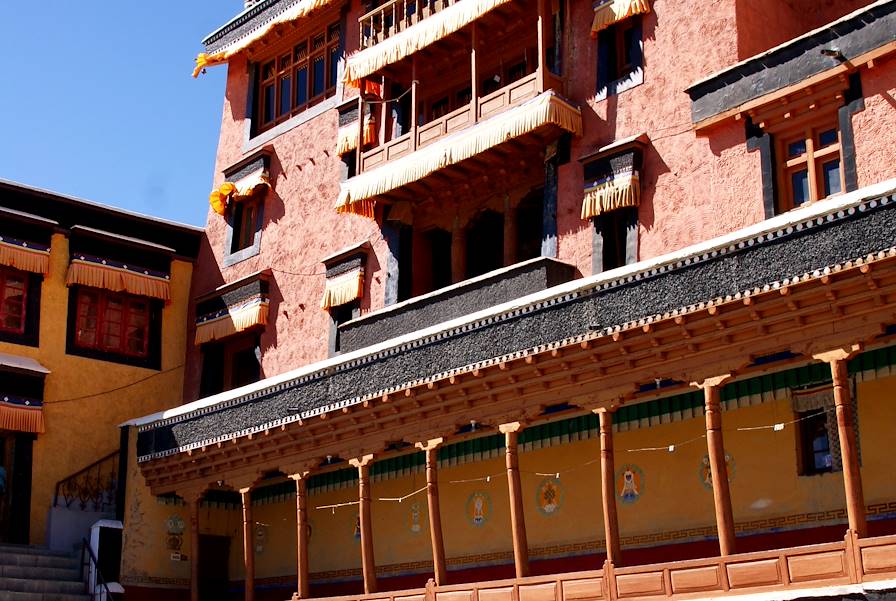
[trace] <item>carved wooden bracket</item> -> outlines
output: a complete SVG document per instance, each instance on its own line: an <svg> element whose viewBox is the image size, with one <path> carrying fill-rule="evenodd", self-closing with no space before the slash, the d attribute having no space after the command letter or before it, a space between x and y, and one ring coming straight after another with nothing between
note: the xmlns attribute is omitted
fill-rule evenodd
<svg viewBox="0 0 896 601"><path fill-rule="evenodd" d="M862 343L856 343L854 344L818 353L812 355L814 359L827 363L832 363L836 361L841 361L850 359L862 351L863 347Z"/></svg>
<svg viewBox="0 0 896 601"><path fill-rule="evenodd" d="M419 449L424 451L428 451L436 448L444 442L442 436L437 438L430 439L425 442L416 442L415 447Z"/></svg>
<svg viewBox="0 0 896 601"><path fill-rule="evenodd" d="M725 374L706 378L701 381L694 381L690 382L690 385L701 389L705 389L711 387L716 387L720 386L732 377L732 373L727 373Z"/></svg>
<svg viewBox="0 0 896 601"><path fill-rule="evenodd" d="M359 458L354 458L349 460L349 464L354 467L359 468L366 466L372 462L375 456L371 453L372 454L366 454Z"/></svg>

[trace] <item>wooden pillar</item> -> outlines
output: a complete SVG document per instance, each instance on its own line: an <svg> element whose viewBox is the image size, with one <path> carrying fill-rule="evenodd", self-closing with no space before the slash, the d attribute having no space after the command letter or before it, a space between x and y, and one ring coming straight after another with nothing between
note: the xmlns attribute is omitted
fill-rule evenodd
<svg viewBox="0 0 896 601"><path fill-rule="evenodd" d="M389 95L386 90L387 80L384 75L380 79L380 84L381 96L376 106L380 108L379 139L379 146L385 145L387 132L387 120L390 116L389 106L384 101Z"/></svg>
<svg viewBox="0 0 896 601"><path fill-rule="evenodd" d="M438 438L430 440L426 443L417 443L417 447L425 451L426 463L427 496L435 582L439 586L447 584L446 562L439 500L438 485L437 449L444 439Z"/></svg>
<svg viewBox="0 0 896 601"><path fill-rule="evenodd" d="M361 537L362 568L365 594L377 593L377 585L375 569L374 550L372 534L372 525L369 466L373 458L371 453L359 459L351 459L350 464L358 468L359 474L359 506Z"/></svg>
<svg viewBox="0 0 896 601"><path fill-rule="evenodd" d="M549 12L547 4L548 0L537 0L537 50L538 54L537 77L538 92L542 92L546 90L545 82L547 70L546 61L546 38L545 31L549 17Z"/></svg>
<svg viewBox="0 0 896 601"><path fill-rule="evenodd" d="M412 149L416 151L418 143L418 99L418 82L417 78L418 74L417 59L418 53L412 54L412 72L411 95L411 114L410 118L411 122L410 127Z"/></svg>
<svg viewBox="0 0 896 601"><path fill-rule="evenodd" d="M310 598L308 541L309 527L307 513L307 483L308 471L289 476L295 481L296 489L296 513L297 535L297 591L293 598L294 600Z"/></svg>
<svg viewBox="0 0 896 601"><path fill-rule="evenodd" d="M245 586L244 601L254 601L254 592L255 588L254 583L255 574L254 549L254 522L252 514L251 493L251 487L240 488L242 504L243 530L243 545L245 576Z"/></svg>
<svg viewBox="0 0 896 601"><path fill-rule="evenodd" d="M360 175L362 168L362 155L364 143L365 119L364 110L365 112L365 105L363 96L364 92L364 84L365 80L362 78L359 82L358 115L359 116L358 125L358 141L356 153L356 166L355 173Z"/></svg>
<svg viewBox="0 0 896 601"><path fill-rule="evenodd" d="M200 547L199 542L199 510L202 494L200 493L196 493L184 496L189 508L190 534L190 597L191 601L199 601L199 551Z"/></svg>
<svg viewBox="0 0 896 601"><path fill-rule="evenodd" d="M605 540L607 559L617 567L621 564L621 553L615 489L615 472L612 425L612 413L607 409L596 410L599 418L600 428L601 477L602 500L604 523Z"/></svg>
<svg viewBox="0 0 896 601"><path fill-rule="evenodd" d="M504 241L503 258L503 262L505 266L513 265L517 260L517 233L518 217L516 208L511 206L509 194L505 193L504 197L503 228Z"/></svg>
<svg viewBox="0 0 896 601"><path fill-rule="evenodd" d="M506 464L510 503L510 510L515 568L516 577L521 578L529 576L528 546L524 515L524 507L519 470L518 449L518 432L522 429L520 421L499 426L500 431L505 434L506 442Z"/></svg>
<svg viewBox="0 0 896 601"><path fill-rule="evenodd" d="M820 354L814 357L830 364L833 381L833 389L846 500L849 530L860 538L867 536L867 522L855 434L853 409L848 376L847 361L852 353L845 350L837 350Z"/></svg>
<svg viewBox="0 0 896 601"><path fill-rule="evenodd" d="M478 63L477 58L478 36L478 25L474 22L471 27L471 109L473 122L478 122Z"/></svg>
<svg viewBox="0 0 896 601"><path fill-rule="evenodd" d="M459 218L455 217L453 224L451 247L452 283L456 283L462 281L466 278L467 259L466 254L466 234L460 226Z"/></svg>
<svg viewBox="0 0 896 601"><path fill-rule="evenodd" d="M697 385L704 390L705 400L706 434L712 481L716 521L721 555L726 556L735 553L735 537L733 516L722 432L720 397L721 384L730 377L730 373L722 376L707 379L703 382Z"/></svg>

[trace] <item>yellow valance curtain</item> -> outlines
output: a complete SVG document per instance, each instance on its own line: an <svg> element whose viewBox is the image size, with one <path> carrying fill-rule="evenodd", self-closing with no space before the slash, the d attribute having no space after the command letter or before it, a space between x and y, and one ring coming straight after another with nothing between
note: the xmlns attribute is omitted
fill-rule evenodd
<svg viewBox="0 0 896 601"><path fill-rule="evenodd" d="M170 280L169 276L135 268L105 260L81 255L73 259L69 266L66 279L66 286L82 285L106 289L118 292L122 291L132 294L157 298L166 301L170 300Z"/></svg>
<svg viewBox="0 0 896 601"><path fill-rule="evenodd" d="M358 267L347 272L331 278L328 278L321 304L322 309L327 309L345 304L363 296L364 276L364 268Z"/></svg>
<svg viewBox="0 0 896 601"><path fill-rule="evenodd" d="M4 395L0 397L0 430L5 430L41 434L45 432L45 425L41 402L15 398Z"/></svg>
<svg viewBox="0 0 896 601"><path fill-rule="evenodd" d="M0 265L8 266L20 270L47 275L49 271L49 248L38 244L0 236Z"/></svg>
<svg viewBox="0 0 896 601"><path fill-rule="evenodd" d="M196 65L193 71L193 78L197 77L206 67L227 63L231 57L244 50L267 35L280 25L291 22L306 16L315 10L335 2L335 0L301 0L290 8L247 35L235 40L220 50L210 54L204 52L198 54L195 60Z"/></svg>
<svg viewBox="0 0 896 601"><path fill-rule="evenodd" d="M265 298L258 297L237 306L229 307L217 313L202 316L197 319L195 338L195 344L201 344L226 337L243 331L255 326L267 326L269 313L269 301Z"/></svg>
<svg viewBox="0 0 896 601"><path fill-rule="evenodd" d="M358 144L358 123L357 120L340 127L338 131L336 154L341 155L357 148ZM363 142L365 145L373 142L376 137L376 123L370 112L364 117L364 128L363 132L364 138Z"/></svg>
<svg viewBox="0 0 896 601"><path fill-rule="evenodd" d="M591 30L591 34L592 38L596 38L599 32L614 24L637 14L642 14L650 12L650 7L649 0L608 0L595 7L595 12Z"/></svg>
<svg viewBox="0 0 896 601"><path fill-rule="evenodd" d="M214 212L220 215L224 214L230 202L236 202L253 197L256 192L269 189L270 185L269 176L266 170L260 169L234 182L226 181L210 193L209 200L210 205Z"/></svg>
<svg viewBox="0 0 896 601"><path fill-rule="evenodd" d="M343 182L339 198L335 208L340 213L353 213L373 218L376 196L423 178L441 169L469 158L516 137L527 134L544 125L552 124L578 136L582 134L582 119L580 109L572 106L550 90L516 107L509 109L458 133L443 138L409 155Z"/></svg>
<svg viewBox="0 0 896 601"><path fill-rule="evenodd" d="M403 31L375 45L349 56L346 60L344 75L345 82L356 87L360 79L369 75L388 65L392 64L461 29L495 8L513 0L463 0L452 5L433 15L426 18Z"/></svg>
<svg viewBox="0 0 896 601"><path fill-rule="evenodd" d="M610 211L626 207L634 207L640 205L640 186L639 175L637 171L630 171L625 173L614 175L585 190L581 214L582 219L588 219Z"/></svg>

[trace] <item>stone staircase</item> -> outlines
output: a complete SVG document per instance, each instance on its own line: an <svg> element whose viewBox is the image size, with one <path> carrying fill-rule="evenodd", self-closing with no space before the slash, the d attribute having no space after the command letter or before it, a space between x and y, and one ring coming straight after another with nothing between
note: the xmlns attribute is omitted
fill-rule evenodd
<svg viewBox="0 0 896 601"><path fill-rule="evenodd" d="M89 601L89 597L85 592L85 586L81 578L79 558L65 553L32 546L0 544L0 601Z"/></svg>

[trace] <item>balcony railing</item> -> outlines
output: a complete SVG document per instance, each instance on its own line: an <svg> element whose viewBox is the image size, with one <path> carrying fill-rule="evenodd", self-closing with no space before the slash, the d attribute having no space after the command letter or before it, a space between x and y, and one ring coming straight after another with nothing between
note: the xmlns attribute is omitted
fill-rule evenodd
<svg viewBox="0 0 896 601"><path fill-rule="evenodd" d="M843 541L837 542L717 557L620 568L607 562L598 570L475 583L438 586L430 584L427 588L329 598L329 601L471 601L585 601L635 599L692 599L696 594L711 596L854 585L893 578L896 574L896 536L858 539L849 532Z"/></svg>
<svg viewBox="0 0 896 601"><path fill-rule="evenodd" d="M390 37L462 0L389 0L380 6L365 14L359 19L360 35L360 45L362 49L372 46Z"/></svg>
<svg viewBox="0 0 896 601"><path fill-rule="evenodd" d="M364 172L402 157L428 145L443 137L471 126L500 112L534 97L547 89L556 87L560 80L555 75L545 72L546 81L542 81L540 72L536 71L496 91L477 99L437 119L422 125L412 127L410 132L363 153L362 152L360 170Z"/></svg>

